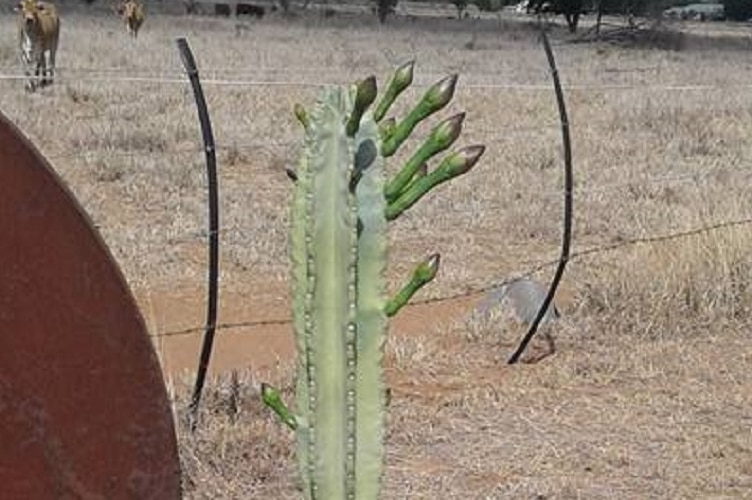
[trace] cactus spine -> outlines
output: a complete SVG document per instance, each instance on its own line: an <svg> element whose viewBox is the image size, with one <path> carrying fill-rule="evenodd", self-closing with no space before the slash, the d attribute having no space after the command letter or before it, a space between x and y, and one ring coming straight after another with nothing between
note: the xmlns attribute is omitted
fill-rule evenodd
<svg viewBox="0 0 752 500"><path fill-rule="evenodd" d="M294 111L305 131L305 146L297 171L287 173L295 183L291 209L292 222L290 240L292 270L293 324L297 353L295 415L288 410L272 387L262 386L263 399L296 434L299 468L307 500L377 499L383 467L383 448L385 393L381 363L388 316L394 316L416 291L434 278L438 269L438 253L419 264L405 287L390 300L385 298L384 275L387 259L387 220L397 217L436 185L471 169L483 152L483 146L473 146L472 153L451 153L435 172L426 173L428 159L451 146L459 134L464 113L441 122L391 182L385 181L385 157L392 156L419 122L444 107L452 99L457 75L446 78L432 87L400 123L383 118L398 95L412 83L413 62L398 68L373 112L369 108L376 99L376 83L373 76L349 88L327 88L310 112L297 105Z"/></svg>

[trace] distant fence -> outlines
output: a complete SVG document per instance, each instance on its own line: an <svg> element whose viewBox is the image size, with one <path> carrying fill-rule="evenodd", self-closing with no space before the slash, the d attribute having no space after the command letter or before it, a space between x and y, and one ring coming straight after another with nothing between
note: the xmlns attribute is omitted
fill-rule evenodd
<svg viewBox="0 0 752 500"><path fill-rule="evenodd" d="M262 68L252 70L234 70L227 68L201 68L202 84L208 86L273 87L321 87L351 83L349 80L333 81L312 81L304 79L291 79L286 76L306 74L316 76L322 72L321 68ZM97 81L115 83L149 83L171 85L186 85L186 75L177 71L138 72L131 69L115 67L104 68L90 67L74 67L58 66L57 70L56 81L72 83L76 82ZM565 91L627 91L631 90L677 92L700 92L733 90L742 91L752 91L752 83L745 81L721 84L684 82L680 84L618 83L611 84L595 83L568 83L565 79L562 83ZM551 92L551 85L547 82L533 82L527 83L511 82L489 83L480 81L476 82L463 77L460 90L497 90ZM0 80L23 80L27 78L21 71L18 65L0 66ZM416 76L414 88L426 88L446 74L423 73ZM480 80L485 78L497 80L499 75L475 73L475 79ZM274 78L243 78L243 75L259 75L264 73L274 75ZM648 71L644 68L620 70L623 73Z"/></svg>

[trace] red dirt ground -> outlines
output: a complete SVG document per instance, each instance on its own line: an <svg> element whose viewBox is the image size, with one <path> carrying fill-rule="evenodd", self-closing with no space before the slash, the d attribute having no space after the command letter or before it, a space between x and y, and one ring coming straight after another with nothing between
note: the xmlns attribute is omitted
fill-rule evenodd
<svg viewBox="0 0 752 500"><path fill-rule="evenodd" d="M291 324L277 322L289 318L289 302L286 283L268 282L253 289L253 293L241 291L221 291L218 318L218 324L227 326L219 329L215 338L210 368L210 372L216 374L232 370L251 367L255 370L265 370L293 359L294 351ZM154 342L166 372L173 375L195 371L204 333L195 327L204 323L206 297L194 288L173 288L148 291L136 291L136 297L151 334L156 336ZM470 313L479 297L466 297L438 303L418 304L407 307L391 322L390 333L397 336L409 336L431 331L435 328Z"/></svg>

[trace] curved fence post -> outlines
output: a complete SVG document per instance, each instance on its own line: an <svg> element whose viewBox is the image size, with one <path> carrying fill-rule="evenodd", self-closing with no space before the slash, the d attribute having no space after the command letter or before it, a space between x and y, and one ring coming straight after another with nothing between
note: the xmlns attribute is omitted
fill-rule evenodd
<svg viewBox="0 0 752 500"><path fill-rule="evenodd" d="M565 197L563 230L561 254L555 274L547 294L534 320L530 325L528 330L517 349L509 359L508 364L516 364L537 330L539 325L544 318L552 302L570 256L570 251L572 231L573 205L573 177L571 143L568 120L564 98L553 53L544 28L541 24L541 30L543 45L551 71L560 117L563 141L565 181L564 190Z"/></svg>
<svg viewBox="0 0 752 500"><path fill-rule="evenodd" d="M215 144L211 124L194 57L185 38L179 38L176 42L180 53L181 59L188 75L194 93L202 135L207 168L209 203L209 264L207 310L204 336L199 361L192 399L190 404L191 428L195 429L197 421L197 413L208 367L210 360L216 328L218 293L218 278L219 270L218 259L219 251L218 232L219 228L218 189Z"/></svg>

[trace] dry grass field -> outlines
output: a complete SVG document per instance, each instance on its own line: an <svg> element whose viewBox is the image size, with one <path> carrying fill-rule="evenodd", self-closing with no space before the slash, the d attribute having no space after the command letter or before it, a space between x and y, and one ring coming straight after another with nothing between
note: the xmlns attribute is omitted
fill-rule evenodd
<svg viewBox="0 0 752 500"><path fill-rule="evenodd" d="M206 17L149 16L137 40L129 39L118 18L63 12L57 83L32 95L24 92L17 61L13 16L0 16L0 109L31 137L91 215L124 272L154 336L201 326L204 318L206 206L204 163L192 95L173 40L186 36L198 61L217 139L221 196L221 323L234 324L219 333L200 428L192 436L183 423L201 336L194 332L155 338L177 412L187 499L297 498L292 436L259 404L259 382L270 381L290 393L292 352L288 325L247 326L248 322L288 317L286 238L290 186L283 169L296 163L302 135L291 112L294 103L312 103L321 84L346 83L373 73L383 81L393 67L415 57L417 84L400 103L399 112L432 82L453 71L461 74L456 100L442 116L464 109L468 113L462 144L486 143L486 156L471 173L434 193L391 226L389 284L394 289L416 262L434 251L442 253L441 274L418 298L464 297L411 306L392 325L387 352L388 383L391 388L384 499L547 499L752 498L752 225L733 225L686 236L591 253L571 260L557 301L563 318L551 328L557 351L536 363L505 365L523 330L504 309L482 318L473 309L483 295L470 293L558 258L562 209L561 134L544 55L532 26L515 21L395 20L383 27L370 18L305 16L244 21ZM704 26L695 34L670 37L672 49L569 43L558 29L552 34L570 114L576 175L574 252L752 218L752 65L749 27L725 28L721 37ZM546 282L554 270L548 265L534 276Z"/></svg>

